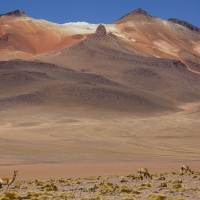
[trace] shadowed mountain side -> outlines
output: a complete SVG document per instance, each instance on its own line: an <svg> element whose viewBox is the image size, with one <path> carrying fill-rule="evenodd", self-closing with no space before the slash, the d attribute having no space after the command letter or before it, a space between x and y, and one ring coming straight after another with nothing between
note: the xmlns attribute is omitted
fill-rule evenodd
<svg viewBox="0 0 200 200"><path fill-rule="evenodd" d="M199 85L200 81L200 76L189 71L187 69L185 65L178 61L166 59L161 59L148 56L135 51L135 49L128 48L125 44L121 43L109 34L106 34L105 31L102 31L103 34L95 34L89 38L69 48L66 48L59 51L37 57L39 59L76 70L81 72L97 74L124 86L134 93L137 92L138 96L145 94L151 95L153 99L161 98L179 106L181 103L198 101L200 98L200 89Z"/></svg>
<svg viewBox="0 0 200 200"><path fill-rule="evenodd" d="M41 106L50 109L53 105L59 109L78 108L93 108L97 110L108 109L116 111L130 112L134 112L142 114L151 112L170 111L176 111L177 109L168 101L160 97L156 97L136 90L134 91L127 87L106 78L100 75L91 74L80 72L58 67L58 66L51 64L39 62L21 61L6 61L0 63L1 78L0 81L1 86L0 101L0 110L15 108L22 108L25 106Z"/></svg>

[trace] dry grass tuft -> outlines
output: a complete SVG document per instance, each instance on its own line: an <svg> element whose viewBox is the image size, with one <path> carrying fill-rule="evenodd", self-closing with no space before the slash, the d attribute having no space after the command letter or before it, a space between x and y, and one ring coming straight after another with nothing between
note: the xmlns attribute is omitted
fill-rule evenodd
<svg viewBox="0 0 200 200"><path fill-rule="evenodd" d="M151 194L150 193L149 198L156 200L165 200L168 198L164 195L160 194Z"/></svg>

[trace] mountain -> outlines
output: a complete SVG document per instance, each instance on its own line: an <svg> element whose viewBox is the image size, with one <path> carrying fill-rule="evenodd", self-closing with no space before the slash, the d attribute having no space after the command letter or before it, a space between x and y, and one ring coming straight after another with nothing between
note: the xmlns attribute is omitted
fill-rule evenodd
<svg viewBox="0 0 200 200"><path fill-rule="evenodd" d="M114 23L118 24L121 23L125 23L129 21L134 21L138 18L144 20L146 19L149 20L153 19L154 17L150 15L150 14L143 10L143 9L140 8L135 10L131 12L130 12L124 16L119 19L119 20Z"/></svg>
<svg viewBox="0 0 200 200"><path fill-rule="evenodd" d="M138 9L129 13L117 21L113 24L104 24L108 32L113 34L119 40L125 44L154 57L179 60L185 64L191 70L199 72L200 70L200 48L199 44L200 36L198 29L199 28L180 20L171 19L167 21L152 16L142 9ZM42 20L36 20L27 16L24 12L14 11L0 16L0 60L21 59L26 59L41 54L46 53L67 47L83 40L93 35L98 25L85 23L87 22L68 23L60 25Z"/></svg>
<svg viewBox="0 0 200 200"><path fill-rule="evenodd" d="M132 12L119 19L115 24L120 33L121 39L126 42L133 46L150 55L160 58L175 59L185 63L188 69L199 72L200 68L199 64L200 62L200 56L199 45L200 35L198 31L197 27L184 23L179 20L179 24L176 20L170 20L166 21L158 18L153 17L146 12L140 9Z"/></svg>
<svg viewBox="0 0 200 200"><path fill-rule="evenodd" d="M86 38L90 35L91 31L87 31L88 25L87 23L80 23L80 27L84 27L84 31L79 33L79 29L77 29L77 23L72 24L60 25L48 22L44 20L36 20L27 16L24 12L14 11L0 16L0 50L1 60L20 59L24 59L29 58L35 55L43 53L62 48L75 43Z"/></svg>
<svg viewBox="0 0 200 200"><path fill-rule="evenodd" d="M192 73L199 71L199 55L198 47L200 39L199 33L185 25L181 25L173 20L165 21L152 16L142 9L137 9L121 18L114 24L107 25L105 24L97 25L84 22L73 23L69 23L61 25L55 24L42 20L36 20L29 17L23 12L17 11L11 12L0 16L1 28L0 44L1 66L1 109L12 108L13 103L17 107L24 105L31 106L36 105L49 107L53 106L64 107L71 107L83 105L88 109L93 108L106 110L134 112L136 114L159 114L166 112L174 112L178 111L181 104L198 101L200 98L200 79L198 74ZM12 61L12 59L22 59Z"/></svg>
<svg viewBox="0 0 200 200"><path fill-rule="evenodd" d="M80 173L85 177L84 170L88 172L88 166L97 171L96 167L99 163L103 166L109 163L108 169L122 168L121 163L131 168L128 174L132 173L132 163L135 168L148 165L151 170L152 164L164 171L172 164L176 170L178 166L186 162L199 166L199 142L200 78L199 69L200 51L200 35L196 28L184 22L173 20L166 21L152 16L140 8L124 16L113 24L90 24L85 22L69 23L60 25L42 20L36 20L19 11L8 13L0 16L0 124L1 142L0 149L2 156L0 168L11 169L8 165L12 165L14 169L19 169L17 165L21 165L20 175L25 167L27 175L35 171L36 163L40 172L52 175L47 169L46 165L53 170L56 176L60 176L60 168L65 175L67 165L74 164L79 165ZM106 169L99 166L100 171ZM36 179L34 173L32 178ZM74 170L73 165L70 170Z"/></svg>
<svg viewBox="0 0 200 200"><path fill-rule="evenodd" d="M185 21L173 18L171 18L167 21L170 21L185 27L193 31L200 32L200 29L197 27Z"/></svg>
<svg viewBox="0 0 200 200"><path fill-rule="evenodd" d="M27 17L27 16L25 12L21 12L20 10L17 10L3 14L0 14L0 17L5 16L9 16L22 17Z"/></svg>
<svg viewBox="0 0 200 200"><path fill-rule="evenodd" d="M106 33L106 28L101 24L97 29L96 33L89 38L78 43L70 47L54 52L37 57L37 59L75 70L81 72L100 75L121 85L127 90L127 94L133 93L135 97L139 97L142 101L147 103L150 99L152 102L150 103L153 108L158 107L168 109L174 108L184 102L197 101L200 97L199 83L200 79L199 75L190 72L185 65L178 61L166 59L157 58L144 53L136 49L126 45L114 35L110 33ZM135 104L136 107L142 108L144 105Z"/></svg>

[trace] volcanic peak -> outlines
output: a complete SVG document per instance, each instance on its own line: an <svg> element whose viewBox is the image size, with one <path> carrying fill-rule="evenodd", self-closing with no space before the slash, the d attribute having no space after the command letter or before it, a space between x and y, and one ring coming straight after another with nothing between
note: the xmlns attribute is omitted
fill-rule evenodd
<svg viewBox="0 0 200 200"><path fill-rule="evenodd" d="M137 9L129 13L130 14L138 14L149 15L149 13L148 13L144 10L140 8Z"/></svg>
<svg viewBox="0 0 200 200"><path fill-rule="evenodd" d="M14 11L3 14L0 14L0 18L2 16L10 16L23 17L27 16L25 12L21 12L20 10L14 10Z"/></svg>
<svg viewBox="0 0 200 200"><path fill-rule="evenodd" d="M119 19L117 22L118 22L128 19L126 20L130 20L132 17L139 16L152 17L151 15L142 9L140 8L139 8L135 10L131 12L130 12Z"/></svg>
<svg viewBox="0 0 200 200"><path fill-rule="evenodd" d="M173 18L171 18L167 20L177 24L181 25L193 31L199 32L200 34L200 28L197 27L185 21Z"/></svg>

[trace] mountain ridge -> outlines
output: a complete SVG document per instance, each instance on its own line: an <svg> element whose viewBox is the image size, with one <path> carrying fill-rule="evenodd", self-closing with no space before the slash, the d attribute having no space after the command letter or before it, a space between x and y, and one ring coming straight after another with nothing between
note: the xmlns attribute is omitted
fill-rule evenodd
<svg viewBox="0 0 200 200"><path fill-rule="evenodd" d="M196 26L188 22L178 19L174 18L171 18L167 20L177 24L181 25L193 31L200 33L200 28L199 28Z"/></svg>
<svg viewBox="0 0 200 200"><path fill-rule="evenodd" d="M8 12L4 14L0 14L0 17L5 16L10 16L23 17L28 17L24 11L17 10L13 10L15 11Z"/></svg>
<svg viewBox="0 0 200 200"><path fill-rule="evenodd" d="M132 11L126 14L120 18L114 23L118 24L123 23L127 21L131 21L134 20L135 17L139 18L137 17L144 18L153 19L154 17L144 10L140 8L137 9Z"/></svg>
<svg viewBox="0 0 200 200"><path fill-rule="evenodd" d="M162 20L152 16L148 13L140 8L129 13L122 18L123 21L120 20L113 24L103 24L107 31L107 33L118 39L120 42L129 47L153 57L179 60L187 65L189 69L199 72L200 70L199 64L200 62L200 49L199 42L200 38L199 34L192 34L191 29L192 29L194 33L200 29L190 24L183 23L179 19L178 23L187 26L188 29L181 29L174 20L170 21ZM0 18L1 25L0 26L0 60L21 59L30 59L35 56L68 47L90 37L97 36L95 32L99 24L73 23L63 24L61 25L42 20L38 20L28 17L23 17L23 13L18 10L6 14L5 17ZM22 16L16 20L14 20L15 15L17 16ZM10 18L10 14L14 17ZM48 43L50 39L52 43Z"/></svg>

